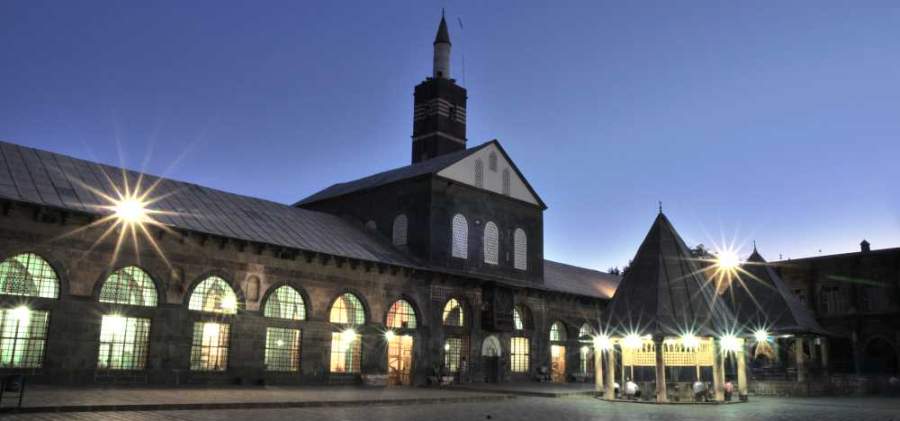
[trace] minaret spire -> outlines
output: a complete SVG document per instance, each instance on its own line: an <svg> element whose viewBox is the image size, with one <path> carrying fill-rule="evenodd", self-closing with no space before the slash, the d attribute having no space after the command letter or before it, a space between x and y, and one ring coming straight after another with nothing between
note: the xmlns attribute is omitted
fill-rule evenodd
<svg viewBox="0 0 900 421"><path fill-rule="evenodd" d="M448 28L446 23L443 8L442 15L434 42L433 77L436 79L450 79L450 53L451 45Z"/></svg>

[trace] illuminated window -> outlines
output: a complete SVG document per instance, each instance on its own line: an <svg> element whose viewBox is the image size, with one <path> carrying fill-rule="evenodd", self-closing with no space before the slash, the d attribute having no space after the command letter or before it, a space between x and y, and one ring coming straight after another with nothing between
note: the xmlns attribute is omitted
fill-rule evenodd
<svg viewBox="0 0 900 421"><path fill-rule="evenodd" d="M499 230L494 222L488 221L484 227L483 246L484 262L490 264L498 264L499 246Z"/></svg>
<svg viewBox="0 0 900 421"><path fill-rule="evenodd" d="M36 254L27 253L11 257L0 263L0 295L9 295L51 298L59 298L59 280L55 272L47 262Z"/></svg>
<svg viewBox="0 0 900 421"><path fill-rule="evenodd" d="M265 360L266 369L272 371L299 371L300 357L300 343L301 331L298 329L268 327L266 337Z"/></svg>
<svg viewBox="0 0 900 421"><path fill-rule="evenodd" d="M237 298L235 293L228 283L220 277L213 276L206 279L196 286L191 296L189 303L189 309L199 311L223 314L236 314L237 310Z"/></svg>
<svg viewBox="0 0 900 421"><path fill-rule="evenodd" d="M451 298L445 305L443 311L443 326L464 327L464 313L461 304L455 298Z"/></svg>
<svg viewBox="0 0 900 421"><path fill-rule="evenodd" d="M498 171L497 170L497 155L495 152L491 152L489 156L489 169L494 172Z"/></svg>
<svg viewBox="0 0 900 421"><path fill-rule="evenodd" d="M359 334L349 328L343 332L332 332L331 351L330 372L335 373L360 373L361 349L361 339Z"/></svg>
<svg viewBox="0 0 900 421"><path fill-rule="evenodd" d="M527 238L525 232L520 228L516 228L514 232L514 269L527 270Z"/></svg>
<svg viewBox="0 0 900 421"><path fill-rule="evenodd" d="M510 195L511 191L510 184L511 186L510 175L510 170L507 168L502 171L502 193L505 195Z"/></svg>
<svg viewBox="0 0 900 421"><path fill-rule="evenodd" d="M226 324L210 322L195 322L194 327L190 366L191 370L200 371L224 371L227 367L229 348L229 334L230 326Z"/></svg>
<svg viewBox="0 0 900 421"><path fill-rule="evenodd" d="M518 306L513 308L513 314L514 330L520 331L525 329L525 319L524 310Z"/></svg>
<svg viewBox="0 0 900 421"><path fill-rule="evenodd" d="M352 293L345 293L334 301L331 308L329 321L332 323L350 325L361 325L365 323L365 315L363 306L360 300Z"/></svg>
<svg viewBox="0 0 900 421"><path fill-rule="evenodd" d="M40 368L42 364L46 342L49 316L49 312L32 310L25 307L0 310L0 368Z"/></svg>
<svg viewBox="0 0 900 421"><path fill-rule="evenodd" d="M483 187L484 183L484 168L483 163L481 159L476 159L475 162L474 178L476 187Z"/></svg>
<svg viewBox="0 0 900 421"><path fill-rule="evenodd" d="M555 322L551 325L550 334L550 341L558 342L566 340L566 336L565 327L559 322Z"/></svg>
<svg viewBox="0 0 900 421"><path fill-rule="evenodd" d="M115 315L103 315L101 324L100 341L97 368L113 370L141 370L145 369L148 352L149 340L150 319L126 317Z"/></svg>
<svg viewBox="0 0 900 421"><path fill-rule="evenodd" d="M579 368L581 373L586 374L590 374L594 372L594 357L593 352L590 346L584 345L579 348Z"/></svg>
<svg viewBox="0 0 900 421"><path fill-rule="evenodd" d="M454 337L450 337L445 340L444 347L444 363L449 372L454 373L460 372L459 371L461 359L468 356L468 338Z"/></svg>
<svg viewBox="0 0 900 421"><path fill-rule="evenodd" d="M393 303L388 312L387 319L387 328L399 328L416 329L416 316L413 307L406 301L401 299Z"/></svg>
<svg viewBox="0 0 900 421"><path fill-rule="evenodd" d="M468 224L466 218L460 214L456 214L452 220L452 257L467 259L468 239Z"/></svg>
<svg viewBox="0 0 900 421"><path fill-rule="evenodd" d="M527 373L529 369L529 339L525 337L511 337L510 361L511 365L511 371L515 373Z"/></svg>
<svg viewBox="0 0 900 421"><path fill-rule="evenodd" d="M272 292L268 298L264 310L264 316L268 317L293 320L305 320L306 312L304 301L300 293L290 286L284 285Z"/></svg>
<svg viewBox="0 0 900 421"><path fill-rule="evenodd" d="M401 214L396 216L393 222L392 233L393 244L396 246L403 246L407 244L407 240L408 222L406 214Z"/></svg>
<svg viewBox="0 0 900 421"><path fill-rule="evenodd" d="M578 338L581 341L591 341L593 336L593 330L588 323L584 323L580 328Z"/></svg>
<svg viewBox="0 0 900 421"><path fill-rule="evenodd" d="M139 268L134 266L130 266L118 270L109 275L101 288L99 302L153 307L157 305L158 294L154 282L146 272Z"/></svg>

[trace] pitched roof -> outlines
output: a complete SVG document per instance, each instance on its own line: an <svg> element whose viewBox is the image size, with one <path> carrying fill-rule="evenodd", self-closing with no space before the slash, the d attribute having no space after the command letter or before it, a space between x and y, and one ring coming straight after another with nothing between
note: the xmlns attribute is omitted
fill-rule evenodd
<svg viewBox="0 0 900 421"><path fill-rule="evenodd" d="M366 233L363 229L334 215L297 208L266 200L233 194L194 184L148 175L142 175L136 172L0 141L0 198L91 214L106 215L110 213L107 201L97 191L116 198L114 188L122 189L126 182L133 188L140 179L142 192L155 184L159 199L149 207L162 213L153 216L164 225L213 235L369 261L412 267L420 267L414 260L393 247L386 241Z"/></svg>
<svg viewBox="0 0 900 421"><path fill-rule="evenodd" d="M739 273L740 281L738 285L732 283L731 294L726 294L738 320L749 329L765 328L771 332L778 334L797 334L802 333L829 334L819 324L809 309L797 299L771 265L759 253L754 246L753 253L742 266L743 273Z"/></svg>
<svg viewBox="0 0 900 421"><path fill-rule="evenodd" d="M435 44L442 43L451 44L450 41L449 33L445 19L442 13L441 19L434 43Z"/></svg>
<svg viewBox="0 0 900 421"><path fill-rule="evenodd" d="M332 185L295 203L294 206L302 205L329 199L363 190L371 189L395 182L428 174L435 174L459 160L465 158L490 144L496 140L493 140L471 148L439 156L432 159L386 171L351 181Z"/></svg>
<svg viewBox="0 0 900 421"><path fill-rule="evenodd" d="M547 288L557 291L586 296L605 299L611 298L617 286L622 279L618 276L591 269L566 264L548 260L544 260L544 283Z"/></svg>
<svg viewBox="0 0 900 421"><path fill-rule="evenodd" d="M608 308L609 320L612 328L623 330L636 329L642 334L680 335L689 330L700 336L718 335L730 326L733 316L723 301L719 300L712 285L691 255L690 251L664 214L660 213L642 243L618 287Z"/></svg>

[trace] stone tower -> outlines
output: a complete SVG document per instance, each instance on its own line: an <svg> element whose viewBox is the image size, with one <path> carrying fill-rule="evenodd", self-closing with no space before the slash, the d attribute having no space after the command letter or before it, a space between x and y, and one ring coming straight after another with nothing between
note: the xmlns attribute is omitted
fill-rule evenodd
<svg viewBox="0 0 900 421"><path fill-rule="evenodd" d="M450 57L451 43L446 22L443 15L442 16L434 43L433 74L414 89L414 116L412 141L412 163L422 162L441 155L466 149L466 106L467 94L465 89L457 84L450 76Z"/></svg>

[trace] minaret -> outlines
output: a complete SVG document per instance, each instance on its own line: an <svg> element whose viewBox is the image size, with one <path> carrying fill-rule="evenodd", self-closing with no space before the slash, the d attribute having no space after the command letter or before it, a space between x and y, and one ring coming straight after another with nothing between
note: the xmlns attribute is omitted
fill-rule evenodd
<svg viewBox="0 0 900 421"><path fill-rule="evenodd" d="M450 76L450 59L451 41L443 13L434 42L433 69L433 76L416 86L414 96L414 118L412 154L412 162L415 163L428 160L441 155L466 149L466 90L457 84Z"/></svg>

